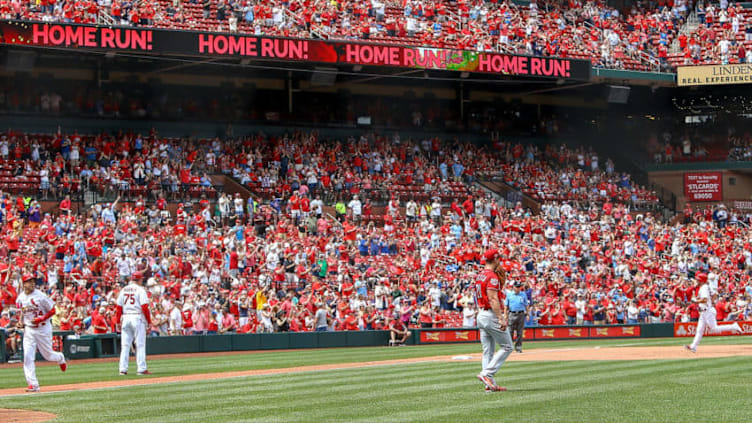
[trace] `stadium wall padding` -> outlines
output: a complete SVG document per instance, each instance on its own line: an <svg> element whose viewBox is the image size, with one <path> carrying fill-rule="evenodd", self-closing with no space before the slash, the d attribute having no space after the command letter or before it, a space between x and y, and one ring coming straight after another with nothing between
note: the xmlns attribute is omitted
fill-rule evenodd
<svg viewBox="0 0 752 423"><path fill-rule="evenodd" d="M674 323L655 323L657 324L642 325L642 329L641 338L653 338L674 337Z"/></svg>
<svg viewBox="0 0 752 423"><path fill-rule="evenodd" d="M530 341L577 340L643 338L651 338L674 337L674 323L660 323L656 324L649 324L590 326L560 326L526 327L523 340ZM413 342L420 345L433 344L464 343L479 342L478 330L474 328L443 328L439 329L414 329Z"/></svg>
<svg viewBox="0 0 752 423"><path fill-rule="evenodd" d="M6 351L5 347L6 343L6 334L4 330L0 330L0 363L5 363L6 361Z"/></svg>

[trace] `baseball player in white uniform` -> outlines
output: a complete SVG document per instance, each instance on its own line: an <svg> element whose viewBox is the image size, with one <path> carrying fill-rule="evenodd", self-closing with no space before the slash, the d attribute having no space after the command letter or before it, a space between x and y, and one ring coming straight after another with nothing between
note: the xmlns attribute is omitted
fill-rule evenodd
<svg viewBox="0 0 752 423"><path fill-rule="evenodd" d="M693 300L698 305L701 312L698 322L694 339L691 345L685 345L686 349L694 353L704 335L705 328L708 328L710 334L717 334L725 332L730 332L741 333L742 331L738 323L722 325L717 325L716 312L713 301L716 296L716 292L710 288L709 284L705 283L699 289L697 295Z"/></svg>
<svg viewBox="0 0 752 423"><path fill-rule="evenodd" d="M147 370L146 355L146 331L147 325L151 325L151 318L148 306L148 298L145 289L139 284L140 280L132 279L129 284L124 287L117 298L117 320L120 321L122 316L121 337L121 352L119 366L119 375L126 375L128 370L130 350L134 340L136 341L136 358L138 375L152 374Z"/></svg>
<svg viewBox="0 0 752 423"><path fill-rule="evenodd" d="M54 351L52 347L52 326L49 319L55 314L54 302L47 296L35 288L35 279L30 275L25 275L23 279L23 291L17 298L16 307L22 312L22 318L19 324L24 326L23 346L24 354L24 372L28 385L26 392L39 392L40 389L35 370L35 360L36 352L39 351L45 360L58 363L61 370L65 373L67 366L65 358L62 353Z"/></svg>

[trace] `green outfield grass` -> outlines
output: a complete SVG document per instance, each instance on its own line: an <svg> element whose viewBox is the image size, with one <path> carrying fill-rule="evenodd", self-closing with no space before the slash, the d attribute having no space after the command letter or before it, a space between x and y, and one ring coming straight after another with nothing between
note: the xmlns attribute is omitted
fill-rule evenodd
<svg viewBox="0 0 752 423"><path fill-rule="evenodd" d="M445 422L508 421L623 422L748 421L748 407L752 393L752 368L748 356L712 359L601 362L510 362L505 365L497 378L510 392L486 394L474 376L479 370L478 362L419 363L352 369L320 371L60 393L45 393L3 398L1 407L40 410L57 414L59 422L169 422L310 421ZM231 356L160 360L152 360L149 366L156 376L380 360L478 352L479 344L412 347L340 349L272 352ZM117 365L113 362L76 365L74 361L65 375L55 367L38 368L42 388L54 384L116 379ZM625 345L671 345L680 347L687 339L657 339L653 340L630 340L526 343L526 350ZM4 387L24 386L22 368L0 369L0 384ZM751 337L738 338L705 338L702 345L752 343Z"/></svg>

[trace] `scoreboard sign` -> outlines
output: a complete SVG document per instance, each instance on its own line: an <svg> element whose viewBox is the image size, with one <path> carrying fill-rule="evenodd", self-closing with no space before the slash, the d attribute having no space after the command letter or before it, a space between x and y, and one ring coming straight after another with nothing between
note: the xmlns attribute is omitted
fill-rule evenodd
<svg viewBox="0 0 752 423"><path fill-rule="evenodd" d="M722 201L722 172L694 172L694 173L684 173L684 192L687 202L714 201Z"/></svg>
<svg viewBox="0 0 752 423"><path fill-rule="evenodd" d="M735 64L731 65L716 65L694 66L683 66L677 68L677 86L683 86L716 85L737 84L743 84L752 83L752 64Z"/></svg>
<svg viewBox="0 0 752 423"><path fill-rule="evenodd" d="M154 54L252 58L272 60L349 65L365 65L478 73L528 77L585 81L590 79L590 61L552 57L541 57L438 48L288 38L147 28L111 27L57 23L38 23L11 21L1 21L0 26L0 44L7 44L55 48L147 53Z"/></svg>

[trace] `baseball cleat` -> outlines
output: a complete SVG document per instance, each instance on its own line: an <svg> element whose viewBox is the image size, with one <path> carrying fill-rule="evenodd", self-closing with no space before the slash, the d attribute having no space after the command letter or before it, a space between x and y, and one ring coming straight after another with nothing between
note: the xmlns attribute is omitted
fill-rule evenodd
<svg viewBox="0 0 752 423"><path fill-rule="evenodd" d="M152 375L152 373L150 371L146 370L142 372L139 372L136 374L141 375Z"/></svg>
<svg viewBox="0 0 752 423"><path fill-rule="evenodd" d="M35 387L31 385L29 385L26 389L25 391L28 392L39 392L40 390L40 388L39 387Z"/></svg>
<svg viewBox="0 0 752 423"><path fill-rule="evenodd" d="M59 365L62 372L65 372L67 369L67 364L68 363L64 362Z"/></svg>
<svg viewBox="0 0 752 423"><path fill-rule="evenodd" d="M734 323L733 326L733 331L738 334L742 334L743 332L739 324L738 323Z"/></svg>
<svg viewBox="0 0 752 423"><path fill-rule="evenodd" d="M685 345L684 348L689 351L693 353L696 353L697 350L689 345Z"/></svg>
<svg viewBox="0 0 752 423"><path fill-rule="evenodd" d="M498 385L493 388L493 389L486 386L484 389L487 392L503 392L508 390L504 387L498 386Z"/></svg>
<svg viewBox="0 0 752 423"><path fill-rule="evenodd" d="M488 389L493 390L496 386L493 380L488 376L480 374L478 374L477 377Z"/></svg>
<svg viewBox="0 0 752 423"><path fill-rule="evenodd" d="M124 372L123 371L119 372L120 377L121 376L123 376L127 375L127 372Z"/></svg>

